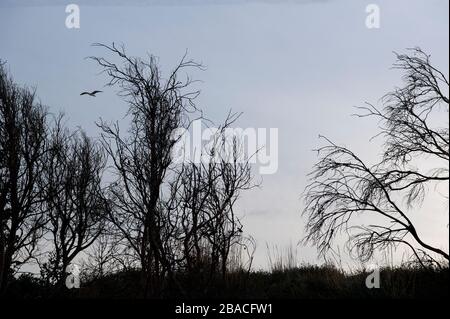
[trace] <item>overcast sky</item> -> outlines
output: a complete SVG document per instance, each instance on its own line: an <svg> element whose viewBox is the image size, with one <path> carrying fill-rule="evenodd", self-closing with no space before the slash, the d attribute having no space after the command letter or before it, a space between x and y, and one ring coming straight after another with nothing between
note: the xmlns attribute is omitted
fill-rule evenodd
<svg viewBox="0 0 450 319"><path fill-rule="evenodd" d="M110 121L122 118L127 107L110 88L96 98L80 97L79 92L86 90L101 89L106 79L98 74L99 68L84 57L92 55L103 55L105 51L89 46L95 42L123 42L130 55L143 56L148 52L158 56L164 71L170 70L187 49L189 57L201 62L208 68L202 72L194 72L192 76L203 81L199 85L202 92L196 103L209 117L220 123L230 108L244 113L237 125L244 127L266 128L274 127L279 129L279 168L276 174L265 176L261 187L244 195L239 204L239 210L246 232L256 238L258 245L256 265L263 268L267 263L267 244L282 249L291 243L295 246L303 234L303 222L300 215L302 204L300 196L307 182L306 176L317 158L312 149L322 144L317 135L321 134L351 148L369 162L373 162L380 153L377 142L369 143L370 137L376 133L376 122L352 117L353 107L368 101L377 104L382 96L401 82L401 73L389 68L394 61L393 51L404 52L405 48L418 46L432 55L432 62L448 74L449 20L447 0L395 1L294 1L169 1L164 6L162 1L110 1L116 5L106 5L107 1L72 1L80 5L80 29L67 29L65 7L70 1L22 1L0 0L0 58L6 61L17 82L36 87L40 100L55 112L62 110L68 115L72 126L80 125L93 137L99 133L94 123L100 116ZM448 214L445 202L437 200L431 203L432 212L412 212L425 239L448 250ZM366 6L372 2L380 6L380 29L368 29L365 24ZM316 262L316 250L309 247L298 247L298 259L305 262Z"/></svg>

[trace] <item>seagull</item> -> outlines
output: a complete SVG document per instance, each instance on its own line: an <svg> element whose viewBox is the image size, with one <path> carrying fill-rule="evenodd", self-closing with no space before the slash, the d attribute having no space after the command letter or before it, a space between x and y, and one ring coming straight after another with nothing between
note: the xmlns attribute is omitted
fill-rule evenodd
<svg viewBox="0 0 450 319"><path fill-rule="evenodd" d="M103 92L104 91L96 90L91 92L86 92L86 91L81 93L80 95L88 95L94 97L95 97L97 93Z"/></svg>

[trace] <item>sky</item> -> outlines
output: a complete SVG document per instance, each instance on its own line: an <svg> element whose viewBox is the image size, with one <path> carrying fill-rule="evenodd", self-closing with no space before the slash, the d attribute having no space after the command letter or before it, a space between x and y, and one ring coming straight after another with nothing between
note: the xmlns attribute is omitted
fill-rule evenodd
<svg viewBox="0 0 450 319"><path fill-rule="evenodd" d="M0 58L8 62L8 67L18 83L36 88L40 100L53 112L63 111L69 117L69 125L82 127L93 137L100 133L94 124L98 119L119 120L124 116L127 107L112 88L103 88L106 78L98 73L101 69L86 56L104 56L106 51L90 46L95 42L124 44L129 55L144 57L148 53L158 56L163 72L169 72L187 50L188 56L206 66L204 71L191 71L190 76L202 81L196 84L201 92L196 104L214 121L221 122L230 109L243 114L236 125L245 128L278 128L279 148L278 169L275 174L262 176L261 187L242 194L238 206L245 232L257 240L257 249L254 263L256 267L268 267L268 250L284 250L291 245L297 252L298 262L311 263L321 262L314 247L296 245L304 235L301 195L307 183L307 176L317 159L314 149L324 143L317 137L324 134L335 142L349 147L367 161L374 163L380 154L379 141L369 142L370 138L377 133L377 124L374 120L352 118L353 108L368 102L380 105L380 97L401 84L401 72L390 69L395 57L393 51L404 53L406 48L418 46L431 55L433 63L448 75L449 39L449 3L445 0L419 0L371 1L351 0L231 1L173 0L164 2L155 0L71 1L80 7L80 29L69 29L65 26L67 1L24 0L20 1L0 0ZM426 240L448 251L448 205L437 197L421 210L413 213L422 235ZM375 3L380 9L380 28L367 28L365 22L367 15L365 7ZM94 98L78 95L82 91L96 89L106 91Z"/></svg>

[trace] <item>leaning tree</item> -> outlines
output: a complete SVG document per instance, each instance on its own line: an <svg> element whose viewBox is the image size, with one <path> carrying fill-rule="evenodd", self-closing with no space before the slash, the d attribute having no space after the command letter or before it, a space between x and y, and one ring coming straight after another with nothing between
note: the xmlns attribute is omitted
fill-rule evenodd
<svg viewBox="0 0 450 319"><path fill-rule="evenodd" d="M393 67L404 72L404 86L384 96L382 109L372 105L360 107L358 117L376 117L379 121L381 130L378 135L384 138L382 158L376 165L368 165L356 154L349 149L335 144L326 138L328 145L318 149L320 158L310 175L312 179L305 192L305 207L303 213L307 218L305 241L318 245L321 254L325 254L331 247L333 240L341 230L349 234L349 247L363 261L369 260L377 249L404 245L412 251L412 255L422 266L448 264L449 256L447 252L428 243L419 233L411 218L412 209L419 209L421 203L425 198L428 190L433 184L444 183L448 190L449 174L449 135L448 118L449 102L448 93L449 83L447 77L430 63L430 57L419 48L415 48L408 54L396 54L397 60ZM370 225L357 224L357 217L362 215L380 221ZM424 168L423 161L436 165L432 170Z"/></svg>

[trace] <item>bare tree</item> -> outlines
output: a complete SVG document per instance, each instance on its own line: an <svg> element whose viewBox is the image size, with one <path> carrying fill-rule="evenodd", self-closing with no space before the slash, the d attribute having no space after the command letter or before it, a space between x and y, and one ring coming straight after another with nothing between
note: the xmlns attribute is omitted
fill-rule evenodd
<svg viewBox="0 0 450 319"><path fill-rule="evenodd" d="M155 293L160 290L163 278L167 274L172 282L174 280L172 266L166 249L164 236L166 221L161 210L160 197L167 170L172 161L171 154L176 141L173 135L175 129L188 126L189 122L187 114L196 110L192 100L198 95L198 91L183 92L193 83L188 77L184 82L179 80L178 75L181 70L189 67L200 68L200 65L184 57L165 80L161 77L161 73L155 57L149 56L148 61L128 56L123 47L112 46L96 45L105 48L119 58L121 64L116 64L103 58L92 57L100 65L110 78L108 85L120 87L120 94L129 105L128 114L132 125L125 136L120 132L118 124L110 125L103 122L99 123L102 133L103 144L113 163L114 172L117 178L110 188L111 199L114 204L110 219L122 235L128 246L132 248L137 255L146 278L146 294L150 287Z"/></svg>
<svg viewBox="0 0 450 319"><path fill-rule="evenodd" d="M200 272L207 275L205 279L210 281L219 273L225 278L231 249L236 245L241 244L242 236L242 225L234 210L234 206L242 191L250 189L258 185L253 183L249 158L245 158L242 142L238 136L224 133L239 116L235 114L230 114L223 125L219 127L209 143L210 147L202 151L201 161L199 163L187 162L180 165L171 184L171 195L166 207L173 230L176 246L171 250L179 252L178 261L182 261L181 268L186 270L189 275L196 275Z"/></svg>
<svg viewBox="0 0 450 319"><path fill-rule="evenodd" d="M37 179L42 169L42 157L45 151L46 135L46 110L36 101L34 92L26 88L22 88L15 84L5 68L4 64L0 63L0 293L4 293L8 283L8 279L18 267L32 258L37 246L38 240L42 234L42 227L45 222L44 214L41 208L42 201L40 192L37 186Z"/></svg>
<svg viewBox="0 0 450 319"><path fill-rule="evenodd" d="M92 246L90 250L86 253L88 257L86 263L83 265L88 278L92 279L95 278L101 278L116 271L123 270L123 268L117 261L123 259L118 256L122 253L119 248L120 246L113 240L114 236L107 232L103 232L98 238Z"/></svg>
<svg viewBox="0 0 450 319"><path fill-rule="evenodd" d="M50 279L61 284L64 280L65 270L78 254L90 246L98 237L101 233L104 225L108 207L102 188L101 182L106 160L103 150L100 145L91 139L82 131L70 132L63 124L63 117L59 116L49 137L48 148L45 158L45 163L41 178L42 187L48 215L48 223L46 227L51 236L52 249L50 261L45 265Z"/></svg>
<svg viewBox="0 0 450 319"><path fill-rule="evenodd" d="M385 96L383 109L379 109L372 105L360 108L359 117L376 117L379 121L381 131L379 135L385 138L383 157L378 164L371 166L365 164L361 158L347 148L336 145L327 139L330 144L319 149L320 160L311 174L312 182L306 188L306 204L303 214L308 217L305 240L318 245L321 254L330 249L333 240L339 231L353 231L349 239L350 250L354 249L362 260L370 259L376 249L404 245L410 248L416 260L424 266L431 264L440 264L436 256L448 262L448 253L425 242L419 234L409 215L411 208L418 208L425 197L428 186L438 183L446 183L448 189L449 134L448 121L448 91L449 83L445 75L431 64L429 56L416 47L410 55L398 54L394 67L405 72L404 78L405 86L397 89ZM355 218L359 215L378 217L385 221L375 225L350 227ZM436 168L432 170L419 169L421 160L437 164Z"/></svg>
<svg viewBox="0 0 450 319"><path fill-rule="evenodd" d="M237 137L233 137L229 142L229 146L221 145L221 148L228 147L232 152L220 156L218 161L214 161L208 165L209 173L210 196L208 197L206 211L210 214L206 224L207 234L206 238L211 246L211 252L213 272L215 272L215 267L219 266L223 279L227 271L227 264L231 248L235 245L239 244L243 231L243 227L234 210L234 206L242 191L251 189L257 185L252 182L251 168L248 159L244 159L241 141Z"/></svg>

